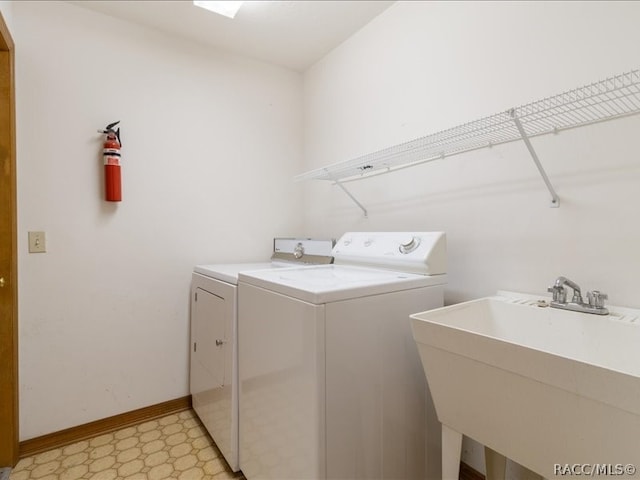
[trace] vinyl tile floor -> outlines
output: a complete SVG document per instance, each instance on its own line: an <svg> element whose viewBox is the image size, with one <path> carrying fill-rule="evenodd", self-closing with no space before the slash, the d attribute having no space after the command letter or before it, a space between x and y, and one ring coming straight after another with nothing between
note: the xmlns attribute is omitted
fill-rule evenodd
<svg viewBox="0 0 640 480"><path fill-rule="evenodd" d="M157 480L168 479L191 480L244 480L242 474L232 472L219 451L193 411L189 410L150 421L32 456L21 459L11 473L8 480Z"/></svg>

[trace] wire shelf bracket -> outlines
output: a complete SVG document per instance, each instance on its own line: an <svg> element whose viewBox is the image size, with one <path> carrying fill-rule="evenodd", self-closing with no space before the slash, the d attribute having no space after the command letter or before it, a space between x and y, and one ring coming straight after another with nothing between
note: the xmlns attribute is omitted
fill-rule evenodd
<svg viewBox="0 0 640 480"><path fill-rule="evenodd" d="M327 175L333 180L335 185L342 189L347 196L362 210L365 218L369 217L368 216L368 212L367 210L340 181L340 180L336 178L327 170L326 171Z"/></svg>
<svg viewBox="0 0 640 480"><path fill-rule="evenodd" d="M551 208L559 208L560 204L560 200L543 167L532 144L521 123L514 109L509 112L533 160L551 196Z"/></svg>
<svg viewBox="0 0 640 480"><path fill-rule="evenodd" d="M640 70L633 70L609 78L454 127L421 137L346 161L336 163L295 176L294 181L314 180L325 180L333 182L348 195L367 216L367 209L345 188L346 183L399 170L464 153L517 141L524 142L551 196L551 207L559 207L560 201L531 143L531 138L548 134L555 134L565 130L638 114L640 110Z"/></svg>

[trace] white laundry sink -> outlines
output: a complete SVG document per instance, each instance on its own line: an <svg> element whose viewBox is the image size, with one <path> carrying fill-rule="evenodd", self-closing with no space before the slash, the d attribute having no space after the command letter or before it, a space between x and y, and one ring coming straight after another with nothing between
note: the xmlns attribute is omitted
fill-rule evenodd
<svg viewBox="0 0 640 480"><path fill-rule="evenodd" d="M595 469L595 475L586 471L581 475L610 476L615 471L626 467L624 478L640 478L640 456L640 310L612 307L606 316L580 313L538 306L537 297L506 292L494 296L412 315L412 326L439 420L446 426L443 438L448 445L443 445L443 462L450 462L449 474L458 467L460 434L466 435L549 479L570 468Z"/></svg>

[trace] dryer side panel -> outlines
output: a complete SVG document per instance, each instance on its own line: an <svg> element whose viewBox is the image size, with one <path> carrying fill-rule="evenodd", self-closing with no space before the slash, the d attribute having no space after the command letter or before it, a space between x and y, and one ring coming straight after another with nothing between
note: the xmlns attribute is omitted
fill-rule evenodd
<svg viewBox="0 0 640 480"><path fill-rule="evenodd" d="M236 287L195 273L192 280L191 297L191 334L190 389L194 410L233 470L238 470L238 457L237 380L234 364L235 349L234 334L236 311Z"/></svg>

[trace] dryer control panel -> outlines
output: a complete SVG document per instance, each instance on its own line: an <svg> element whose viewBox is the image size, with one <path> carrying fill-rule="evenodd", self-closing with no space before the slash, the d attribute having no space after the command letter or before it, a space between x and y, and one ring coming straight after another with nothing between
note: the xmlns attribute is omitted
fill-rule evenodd
<svg viewBox="0 0 640 480"><path fill-rule="evenodd" d="M397 271L427 275L437 275L446 273L446 237L444 232L347 232L338 241L333 250L334 263L339 264L344 264L366 266L389 269Z"/></svg>
<svg viewBox="0 0 640 480"><path fill-rule="evenodd" d="M329 264L333 262L332 249L335 244L335 240L331 239L291 238L274 238L274 252L271 258L274 261L278 261L303 264Z"/></svg>

